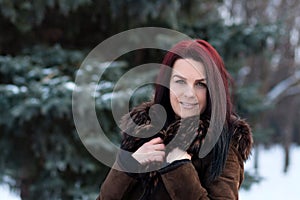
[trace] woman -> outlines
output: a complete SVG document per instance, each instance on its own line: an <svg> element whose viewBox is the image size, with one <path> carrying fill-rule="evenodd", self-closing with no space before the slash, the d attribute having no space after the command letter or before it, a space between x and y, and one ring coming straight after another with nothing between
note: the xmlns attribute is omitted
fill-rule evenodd
<svg viewBox="0 0 300 200"><path fill-rule="evenodd" d="M244 162L249 156L252 145L251 131L247 123L236 116L233 111L229 91L229 77L222 60L214 48L204 40L188 40L177 43L164 57L158 78L153 101L145 103L135 108L123 118L123 139L121 145L121 150L114 168L109 173L102 185L98 199L102 200L111 199L183 199L189 200L202 199L238 199L238 192L244 177ZM161 105L166 112L161 112ZM156 128L161 125L161 129L157 131Z"/></svg>

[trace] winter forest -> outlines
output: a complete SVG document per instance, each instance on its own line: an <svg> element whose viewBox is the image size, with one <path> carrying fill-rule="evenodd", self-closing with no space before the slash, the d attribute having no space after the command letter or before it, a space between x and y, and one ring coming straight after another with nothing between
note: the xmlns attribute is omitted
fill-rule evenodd
<svg viewBox="0 0 300 200"><path fill-rule="evenodd" d="M252 154L251 161L256 169L260 167L260 150L271 148L275 145L280 147L282 159L281 168L284 173L288 171L293 159L290 152L292 147L299 148L300 142L300 14L300 0L159 0L76 0L72 1L66 0L0 0L0 160L0 184L6 185L23 200L36 199L95 199L99 192L99 188L109 168L94 158L85 147L75 128L72 109L72 94L75 84L75 78L81 64L92 49L108 38L127 30L142 27L160 27L175 30L185 34L192 38L199 38L209 41L220 53L235 83L232 91L235 109L252 127L255 147ZM128 95L126 88L143 80L144 76L155 78L155 72L149 71L143 74L137 74L136 79L116 89L115 85L122 75L136 66L151 63L160 63L165 52L155 49L144 49L127 53L119 57L109 69L104 72L100 82L96 82L97 90L94 96L95 108L99 122L108 138L118 145L120 141L119 129L113 119L111 108L112 99L119 106L123 105L124 100ZM134 105L151 98L152 85L139 88L129 102ZM251 187L263 180L263 174L246 170L246 178L241 188L251 191ZM96 63L84 72L89 76L100 73L102 63ZM89 137L86 142L95 148L105 143ZM83 131L90 135L97 134L92 128L87 126ZM173 38L161 37L163 43L171 43ZM84 104L79 108L84 114L86 108ZM132 37L133 42L138 38Z"/></svg>

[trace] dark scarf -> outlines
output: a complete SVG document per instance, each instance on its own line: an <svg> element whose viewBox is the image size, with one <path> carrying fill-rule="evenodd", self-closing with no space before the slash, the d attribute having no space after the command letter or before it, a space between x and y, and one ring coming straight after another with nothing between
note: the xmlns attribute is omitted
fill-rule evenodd
<svg viewBox="0 0 300 200"><path fill-rule="evenodd" d="M145 103L140 106L132 110L131 113L123 118L123 123L122 127L123 133L123 139L121 144L121 148L130 152L134 152L145 143L156 137L161 137L166 147L166 155L176 147L187 151L191 156L198 155L200 149L208 129L210 121L210 117L206 115L197 116L181 119L177 117L173 122L166 126L153 135L154 130L161 122L160 115L153 110L151 110L149 114L149 109L152 103ZM130 175L142 181L145 189L145 193L141 199L147 199L157 186L160 177L158 171L150 171L150 172L131 174ZM159 169L168 164L165 163L161 164L155 163L151 163L140 167L143 167L143 171L151 169ZM145 137L148 133L154 136L149 137ZM133 120L132 122L129 117Z"/></svg>

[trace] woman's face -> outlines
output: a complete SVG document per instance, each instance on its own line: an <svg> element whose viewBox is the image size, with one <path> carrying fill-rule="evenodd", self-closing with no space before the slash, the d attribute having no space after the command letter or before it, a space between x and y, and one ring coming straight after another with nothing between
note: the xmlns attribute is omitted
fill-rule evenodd
<svg viewBox="0 0 300 200"><path fill-rule="evenodd" d="M204 111L207 105L207 97L206 99L207 89L204 65L202 63L189 58L187 59L178 59L174 64L170 80L170 102L173 110L176 114L182 118L198 115Z"/></svg>

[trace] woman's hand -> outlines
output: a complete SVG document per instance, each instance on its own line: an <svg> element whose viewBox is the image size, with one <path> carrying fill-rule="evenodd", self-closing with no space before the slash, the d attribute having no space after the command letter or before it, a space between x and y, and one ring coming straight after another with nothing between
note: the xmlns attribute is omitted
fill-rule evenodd
<svg viewBox="0 0 300 200"><path fill-rule="evenodd" d="M136 159L140 164L144 164L156 161L157 162L162 162L164 161L165 153L165 145L163 144L163 140L159 137L153 139L148 142L143 144L137 151L132 154L132 157Z"/></svg>
<svg viewBox="0 0 300 200"><path fill-rule="evenodd" d="M178 148L174 148L167 156L166 161L169 163L171 163L177 160L180 160L187 159L191 160L191 156L185 151L182 150Z"/></svg>

